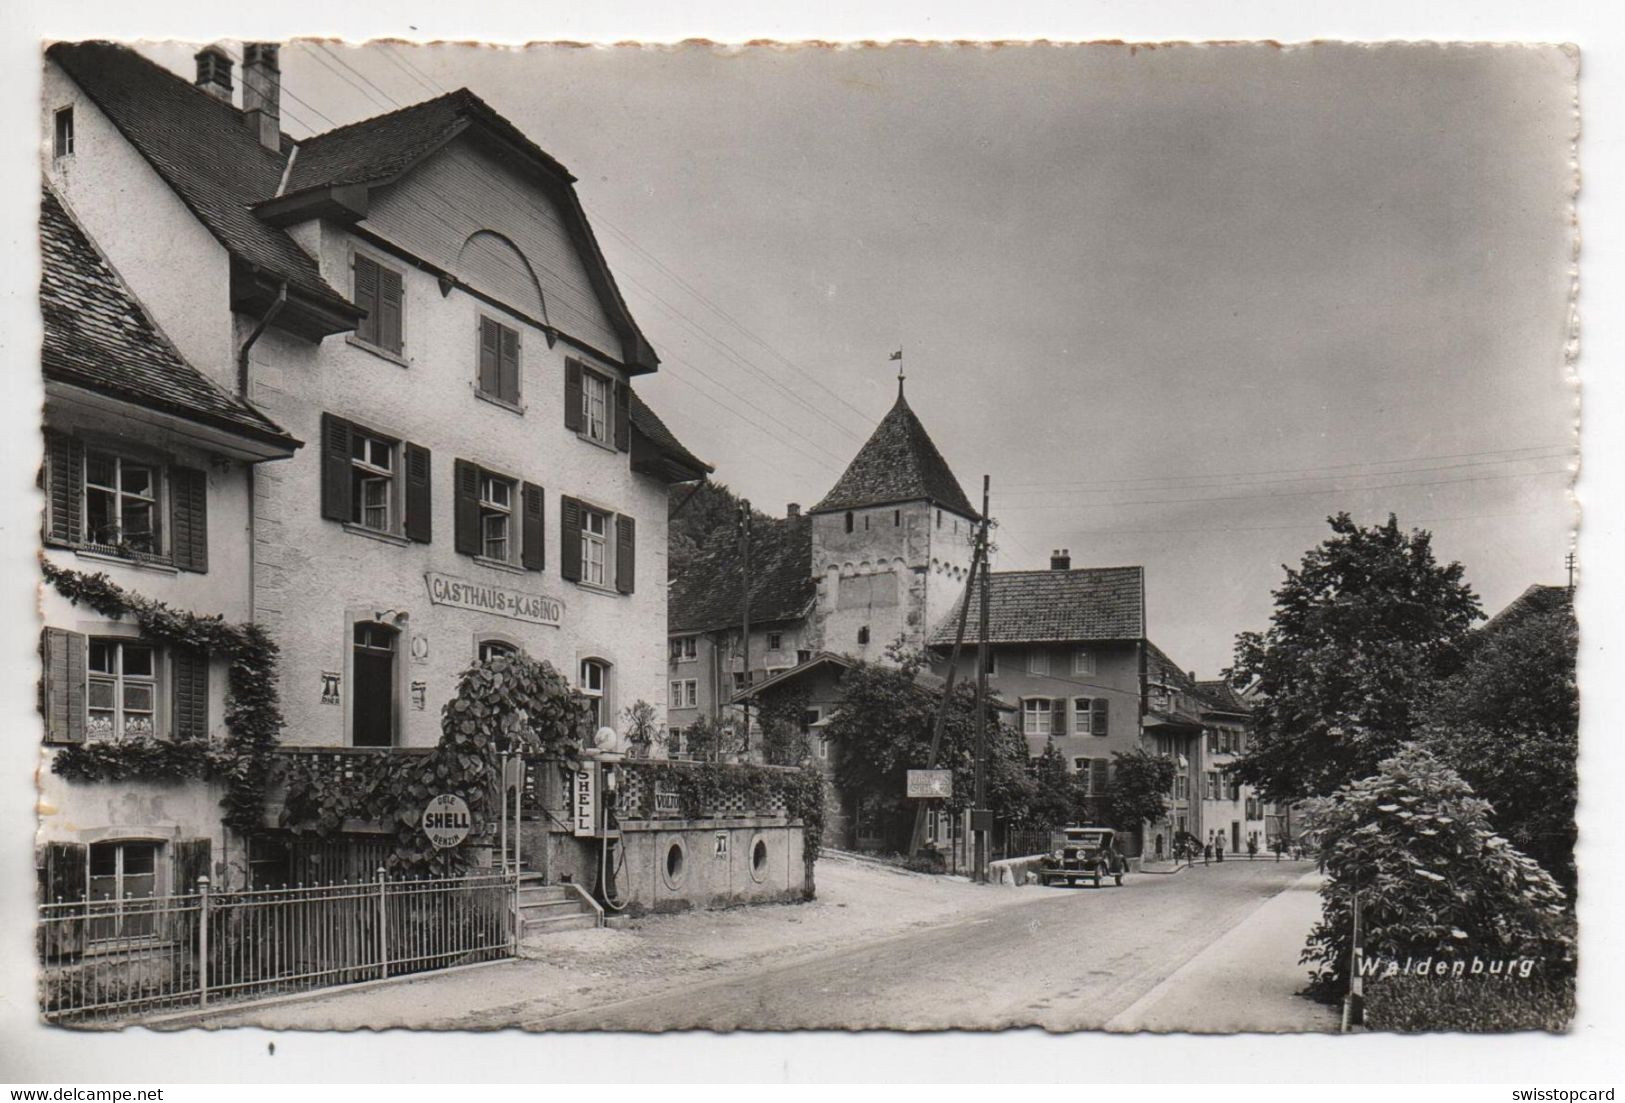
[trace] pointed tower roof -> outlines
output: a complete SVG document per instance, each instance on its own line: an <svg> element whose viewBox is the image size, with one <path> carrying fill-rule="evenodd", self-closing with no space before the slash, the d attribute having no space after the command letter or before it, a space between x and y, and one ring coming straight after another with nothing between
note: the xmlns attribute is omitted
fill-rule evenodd
<svg viewBox="0 0 1625 1103"><path fill-rule="evenodd" d="M926 500L974 520L979 516L920 420L906 402L900 386L897 401L827 495L811 512L851 509L897 502Z"/></svg>

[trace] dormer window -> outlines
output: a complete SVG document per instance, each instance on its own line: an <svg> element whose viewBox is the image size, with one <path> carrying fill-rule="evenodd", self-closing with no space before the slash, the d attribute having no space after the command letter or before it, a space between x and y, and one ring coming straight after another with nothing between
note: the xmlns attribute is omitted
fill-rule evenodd
<svg viewBox="0 0 1625 1103"><path fill-rule="evenodd" d="M75 133L74 128L74 111L72 105L57 110L54 114L54 134L53 157L60 158L71 156L74 152Z"/></svg>

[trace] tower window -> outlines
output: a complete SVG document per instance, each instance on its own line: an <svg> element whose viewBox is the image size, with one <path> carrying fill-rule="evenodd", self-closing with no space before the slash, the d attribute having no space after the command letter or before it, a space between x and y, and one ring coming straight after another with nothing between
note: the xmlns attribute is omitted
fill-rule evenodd
<svg viewBox="0 0 1625 1103"><path fill-rule="evenodd" d="M844 519L845 532L851 534L854 530L854 515L852 511L846 511Z"/></svg>
<svg viewBox="0 0 1625 1103"><path fill-rule="evenodd" d="M74 151L74 114L72 106L68 106L57 110L54 115L54 157L59 158L72 155Z"/></svg>
<svg viewBox="0 0 1625 1103"><path fill-rule="evenodd" d="M899 508L894 511L894 527L900 527L901 523L901 513Z"/></svg>
<svg viewBox="0 0 1625 1103"><path fill-rule="evenodd" d="M868 645L870 638L870 630L868 626L863 626L858 630L857 639L859 645Z"/></svg>

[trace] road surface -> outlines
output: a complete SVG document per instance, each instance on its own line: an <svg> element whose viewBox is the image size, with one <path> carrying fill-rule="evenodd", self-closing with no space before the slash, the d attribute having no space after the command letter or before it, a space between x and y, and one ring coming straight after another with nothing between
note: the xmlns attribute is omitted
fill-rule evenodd
<svg viewBox="0 0 1625 1103"><path fill-rule="evenodd" d="M862 943L804 960L590 1008L518 1019L517 1025L536 1030L803 1029L991 1029L1037 1025L1055 1031L1101 1028L1304 875L1299 863L1232 861L1171 876L1131 875L1123 887L1021 890L1031 901L943 925ZM515 1025L510 1006L506 1022L479 1022L479 1015L464 1017L460 1026ZM1245 1021L1245 1008L1228 1007L1230 1026ZM1315 1011L1305 1000L1304 1029L1314 1029ZM1291 935L1299 947L1306 930Z"/></svg>

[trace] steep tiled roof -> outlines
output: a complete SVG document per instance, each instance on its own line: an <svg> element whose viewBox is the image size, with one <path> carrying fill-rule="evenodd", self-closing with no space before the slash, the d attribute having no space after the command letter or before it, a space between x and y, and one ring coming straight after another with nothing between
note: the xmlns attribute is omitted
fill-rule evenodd
<svg viewBox="0 0 1625 1103"><path fill-rule="evenodd" d="M1138 639L1144 634L1142 618L1143 568L1136 566L1127 567L991 572L989 600L990 609L989 640L994 643L1024 643ZM936 646L952 646L958 621L948 616L936 629L930 643ZM972 614L980 608L980 580L972 583Z"/></svg>
<svg viewBox="0 0 1625 1103"><path fill-rule="evenodd" d="M830 651L820 651L796 666L773 675L743 691L733 694L730 700L736 702L755 698L785 684L796 681L824 665L834 665L843 673L857 665L857 660ZM929 670L921 669L915 673L915 683L928 691L941 694L947 687L946 678ZM1016 712L1018 707L1004 701L994 688L988 695L989 706L999 712Z"/></svg>
<svg viewBox="0 0 1625 1103"><path fill-rule="evenodd" d="M972 519L978 517L957 480L921 422L899 392L899 398L825 498L814 508L813 512L859 508L867 506L924 499Z"/></svg>
<svg viewBox="0 0 1625 1103"><path fill-rule="evenodd" d="M299 443L253 408L221 389L185 361L163 337L49 188L42 199L40 234L42 254L41 307L44 320L43 369L47 378L97 391L137 404L293 447Z"/></svg>
<svg viewBox="0 0 1625 1103"><path fill-rule="evenodd" d="M1196 683L1196 692L1204 705L1216 711L1245 714L1251 712L1251 707L1243 697L1224 679L1200 680Z"/></svg>
<svg viewBox="0 0 1625 1103"><path fill-rule="evenodd" d="M1572 600L1570 592L1565 586L1535 584L1530 586L1514 600L1488 620L1479 630L1485 632L1496 632L1508 627L1529 615L1549 612Z"/></svg>
<svg viewBox="0 0 1625 1103"><path fill-rule="evenodd" d="M808 515L764 521L758 517L753 523L751 550L751 618L754 623L799 619L806 612L815 594L811 563L811 529ZM701 631L740 624L742 609L743 554L736 532L730 528L716 532L709 545L696 557L684 574L671 580L668 593L668 631L673 632Z"/></svg>
<svg viewBox="0 0 1625 1103"><path fill-rule="evenodd" d="M684 471L690 478L699 478L715 469L699 459L682 444L646 402L633 389L631 393L629 415L633 431L642 435L671 464Z"/></svg>
<svg viewBox="0 0 1625 1103"><path fill-rule="evenodd" d="M282 230L264 223L250 209L250 204L275 195L285 164L285 157L262 146L237 109L124 46L94 41L53 44L47 54L73 78L200 220L233 256L264 270L309 295L342 306L347 301L321 278L315 261Z"/></svg>

